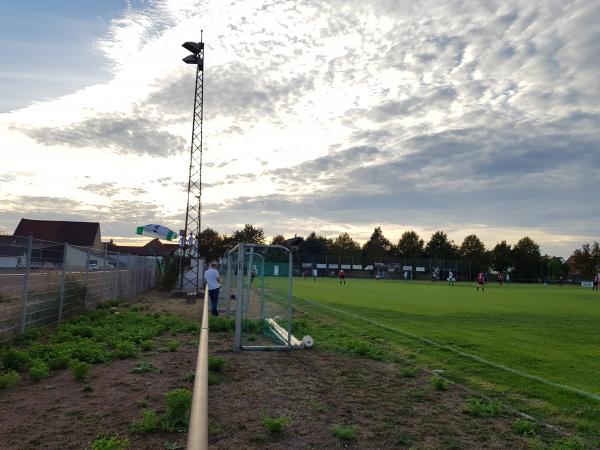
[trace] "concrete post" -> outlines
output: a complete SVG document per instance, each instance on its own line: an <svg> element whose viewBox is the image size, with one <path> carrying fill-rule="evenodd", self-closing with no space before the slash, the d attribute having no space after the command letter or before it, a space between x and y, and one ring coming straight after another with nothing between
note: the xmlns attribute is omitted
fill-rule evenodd
<svg viewBox="0 0 600 450"><path fill-rule="evenodd" d="M21 325L20 330L21 334L25 332L26 324L26 317L28 297L29 285L29 281L31 266L31 259L33 236L28 236L27 246L25 276L23 282L22 297L21 320Z"/></svg>
<svg viewBox="0 0 600 450"><path fill-rule="evenodd" d="M58 313L58 323L62 320L63 309L64 305L64 299L65 281L66 273L67 259L68 245L66 242L64 245L62 270L61 274L60 289L59 308Z"/></svg>

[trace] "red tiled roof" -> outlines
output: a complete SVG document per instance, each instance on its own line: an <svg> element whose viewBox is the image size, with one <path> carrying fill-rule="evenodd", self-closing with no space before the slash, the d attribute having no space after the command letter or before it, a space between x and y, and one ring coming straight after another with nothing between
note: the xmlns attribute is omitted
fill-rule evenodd
<svg viewBox="0 0 600 450"><path fill-rule="evenodd" d="M15 236L22 236L24 237L31 236L36 239L62 243L67 242L70 244L84 246L93 246L100 227L99 222L83 222L61 221L39 220L32 220L22 218L14 233Z"/></svg>

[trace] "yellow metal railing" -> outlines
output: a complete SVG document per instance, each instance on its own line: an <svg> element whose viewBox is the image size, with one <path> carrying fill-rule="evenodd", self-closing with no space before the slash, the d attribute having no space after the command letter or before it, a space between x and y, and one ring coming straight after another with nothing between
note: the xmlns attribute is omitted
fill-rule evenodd
<svg viewBox="0 0 600 450"><path fill-rule="evenodd" d="M199 347L196 368L190 420L187 443L187 450L204 450L208 449L208 336L209 330L208 325L209 305L208 289L205 287L202 318L199 342Z"/></svg>

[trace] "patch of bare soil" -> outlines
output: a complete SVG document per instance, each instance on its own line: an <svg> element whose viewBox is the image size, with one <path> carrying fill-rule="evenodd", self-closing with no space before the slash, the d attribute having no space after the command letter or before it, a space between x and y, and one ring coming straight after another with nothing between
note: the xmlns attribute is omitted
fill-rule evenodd
<svg viewBox="0 0 600 450"><path fill-rule="evenodd" d="M527 448L527 441L512 431L511 424L516 417L508 415L492 418L476 418L463 413L463 407L469 395L457 386L451 385L448 391L435 391L431 386L429 374L418 372L412 377L403 376L401 366L317 349L288 352L232 352L232 335L225 333L211 333L209 353L225 358L226 365L222 372L212 375L209 390L209 437L211 449L333 449L340 448L373 449L419 448L502 449ZM149 352L137 359L117 361L93 367L89 381L94 390L89 392L65 370L38 383L23 381L16 387L0 391L0 448L5 449L85 449L98 435L109 434L129 439L132 449L184 448L187 432L135 434L129 431L129 425L138 420L143 409L163 410L165 392L180 387L193 387L185 375L195 369L197 336L180 335L175 338L184 343L174 352L160 351L171 335L158 339L157 351ZM137 297L132 302L143 305L149 311L169 311L191 318L199 318L200 302L188 305L184 299L172 299L166 294L154 292ZM289 417L289 425L278 435L270 434L261 421L265 417ZM335 437L331 429L334 424L357 427L355 439L345 440ZM160 369L160 373L135 374L130 371L142 358Z"/></svg>

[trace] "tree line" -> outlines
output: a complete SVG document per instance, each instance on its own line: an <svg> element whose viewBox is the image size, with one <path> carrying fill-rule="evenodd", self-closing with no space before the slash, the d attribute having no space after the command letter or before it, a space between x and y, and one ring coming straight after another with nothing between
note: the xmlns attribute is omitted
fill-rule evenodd
<svg viewBox="0 0 600 450"><path fill-rule="evenodd" d="M450 260L455 259L470 260L474 271L493 269L499 272L506 272L510 269L513 279L533 279L549 277L554 280L560 276L569 276L572 269L558 257L541 254L539 246L534 240L527 236L523 237L513 246L502 240L489 250L477 235L473 234L466 236L460 245L449 239L447 234L442 230L435 231L426 243L414 230L406 230L395 244L384 236L381 227L376 227L367 242L362 245L345 232L334 238L328 238L313 231L306 237L297 250L297 254L321 256L328 255L351 258L358 261L362 258L374 262L382 261L393 258L426 258ZM230 235L222 235L212 228L207 228L202 231L200 237L200 253L210 259L217 259L223 256L226 250L239 242L267 244L263 228L246 224L243 229L235 231ZM585 278L590 278L600 266L600 243L594 242L574 251L573 256L576 270ZM276 235L271 239L270 244L286 245L286 238L282 235Z"/></svg>

